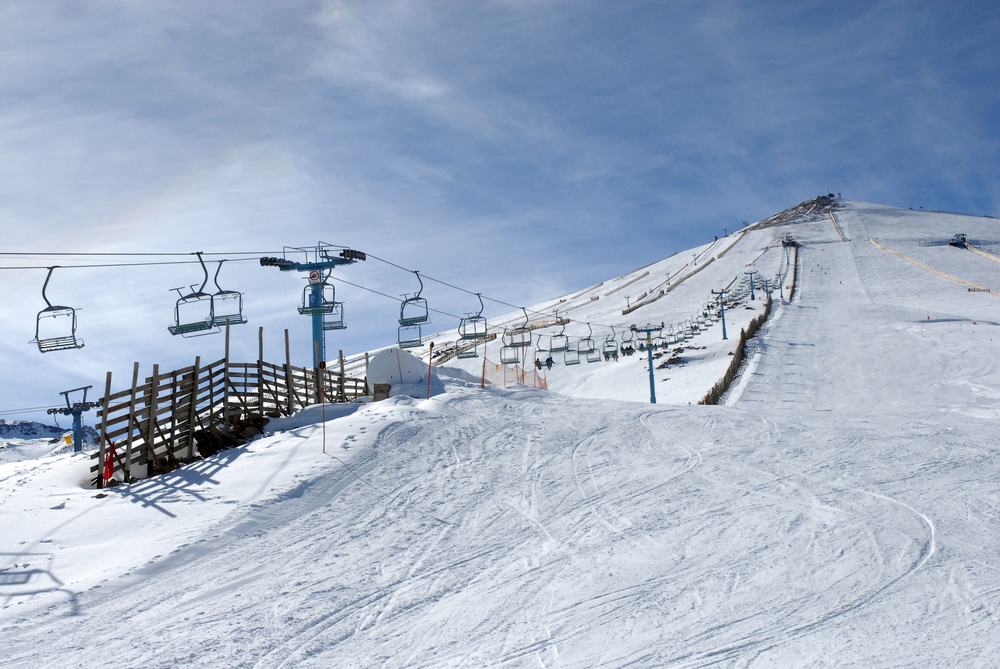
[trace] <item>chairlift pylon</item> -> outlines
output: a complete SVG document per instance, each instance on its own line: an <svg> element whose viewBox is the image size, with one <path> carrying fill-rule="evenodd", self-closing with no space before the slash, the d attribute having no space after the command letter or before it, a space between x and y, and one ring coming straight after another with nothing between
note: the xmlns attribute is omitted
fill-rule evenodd
<svg viewBox="0 0 1000 669"><path fill-rule="evenodd" d="M480 310L476 313L468 313L461 319L458 330L459 338L465 340L486 338L487 334L487 321L482 315L484 307L480 293L475 293L480 302ZM475 351L475 347L471 350Z"/></svg>
<svg viewBox="0 0 1000 669"><path fill-rule="evenodd" d="M217 291L212 297L213 319L214 325L220 327L228 325L246 324L247 320L243 313L243 300L242 295L239 291L221 289L218 283L218 277L224 260L220 260L214 279Z"/></svg>
<svg viewBox="0 0 1000 669"><path fill-rule="evenodd" d="M48 267L48 273L42 289L42 296L47 306L38 313L36 323L36 334L35 339L27 343L36 343L41 353L61 350L76 349L84 347L84 340L76 338L77 320L75 309L71 307L51 304L46 295L47 286L54 269L59 266Z"/></svg>
<svg viewBox="0 0 1000 669"><path fill-rule="evenodd" d="M423 288L423 284L418 271L414 271L420 285L420 289L411 298L405 295L400 307L400 315L399 322L400 326L413 326L429 322L429 311L426 299L422 298L421 295Z"/></svg>
<svg viewBox="0 0 1000 669"><path fill-rule="evenodd" d="M191 292L186 295L181 292L182 288L174 288L178 292L179 298L175 304L174 317L174 325L168 327L168 331L173 335L181 335L185 337L198 336L216 333L220 331L215 322L213 296L204 290L208 280L208 272L202 257L202 252L196 252L204 274L204 281L196 291L191 285Z"/></svg>

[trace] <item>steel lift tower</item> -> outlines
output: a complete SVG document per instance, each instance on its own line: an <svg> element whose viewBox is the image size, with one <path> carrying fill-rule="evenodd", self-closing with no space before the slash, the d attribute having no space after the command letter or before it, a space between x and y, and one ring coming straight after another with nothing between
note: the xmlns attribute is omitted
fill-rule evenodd
<svg viewBox="0 0 1000 669"><path fill-rule="evenodd" d="M332 268L366 260L366 254L359 251L337 247L320 241L315 247L284 247L284 258L266 257L260 259L261 266L277 266L282 272L295 271L308 273L309 284L303 292L302 305L299 309L300 314L312 316L312 323L314 367L318 368L326 360L325 345L325 329L340 329L344 326L325 328L324 315L339 313L337 309L342 309L342 303L336 302L335 297L334 286L327 282ZM304 262L299 262L289 259L290 255L303 257Z"/></svg>
<svg viewBox="0 0 1000 669"><path fill-rule="evenodd" d="M51 415L55 414L70 415L73 417L73 440L74 452L81 452L83 449L83 443L84 437L81 418L82 413L89 410L100 406L100 402L87 402L87 391L93 386L88 386L66 391L59 393L65 397L67 408L56 408L48 409L47 413ZM78 391L83 391L83 397L81 401L77 402L71 402L69 395Z"/></svg>
<svg viewBox="0 0 1000 669"><path fill-rule="evenodd" d="M650 395L650 400L651 404L656 404L654 377L654 370L652 352L652 346L651 333L655 331L662 332L665 325L662 321L660 325L650 324L641 327L633 324L630 328L632 332L638 333L642 333L646 335L646 348L648 356Z"/></svg>

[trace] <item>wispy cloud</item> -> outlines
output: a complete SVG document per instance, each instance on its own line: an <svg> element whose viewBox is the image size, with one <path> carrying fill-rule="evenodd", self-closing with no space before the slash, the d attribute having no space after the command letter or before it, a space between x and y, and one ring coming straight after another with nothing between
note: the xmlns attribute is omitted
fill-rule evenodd
<svg viewBox="0 0 1000 669"><path fill-rule="evenodd" d="M523 305L609 278L825 191L893 205L1000 213L996 119L1000 113L1000 11L986 4L816 3L525 1L450 3L412 1L145 2L7 3L0 10L0 215L9 251L265 251L322 240L353 246L464 287ZM52 285L68 302L81 306L88 347L79 355L42 356L23 343L31 337L45 271L0 272L0 363L20 377L38 378L30 403L136 360L181 363L218 345L208 340L181 341L166 334L174 299L168 289L197 280L198 268L187 265L151 269L63 270ZM291 326L298 356L309 357L305 321L293 311L303 286L299 278L243 263L227 268L227 280L246 293L248 312L274 342ZM343 284L352 326L333 346L356 351L392 341L397 307L392 301ZM411 276L371 261L355 269L360 283L393 295L407 291ZM432 285L428 294L453 313L470 310L469 295ZM257 339L249 327L236 345L253 355ZM2 406L22 401L9 390L0 392Z"/></svg>

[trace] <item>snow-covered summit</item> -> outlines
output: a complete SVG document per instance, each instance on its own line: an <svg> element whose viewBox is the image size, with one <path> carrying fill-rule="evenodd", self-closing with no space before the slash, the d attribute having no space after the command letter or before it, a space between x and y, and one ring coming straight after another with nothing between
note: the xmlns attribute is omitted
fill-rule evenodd
<svg viewBox="0 0 1000 669"><path fill-rule="evenodd" d="M49 425L33 421L10 421L0 420L0 439L40 439L45 438L49 439L61 437L68 430L53 425Z"/></svg>

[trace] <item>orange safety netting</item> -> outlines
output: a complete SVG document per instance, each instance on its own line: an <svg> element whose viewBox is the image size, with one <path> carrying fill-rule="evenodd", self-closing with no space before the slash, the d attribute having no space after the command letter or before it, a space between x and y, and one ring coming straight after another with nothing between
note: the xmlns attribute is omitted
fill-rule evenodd
<svg viewBox="0 0 1000 669"><path fill-rule="evenodd" d="M534 388L548 389L546 379L535 370L526 370L517 364L509 365L494 363L484 358L484 363L482 380L484 385L489 384L500 387L505 387L515 384L529 385Z"/></svg>

